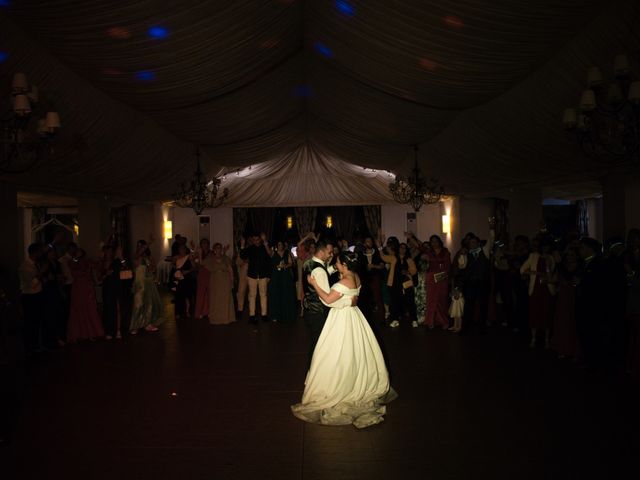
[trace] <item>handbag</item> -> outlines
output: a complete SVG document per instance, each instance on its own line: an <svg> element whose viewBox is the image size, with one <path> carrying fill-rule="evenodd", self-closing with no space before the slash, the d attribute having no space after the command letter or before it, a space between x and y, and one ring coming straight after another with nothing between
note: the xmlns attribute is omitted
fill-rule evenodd
<svg viewBox="0 0 640 480"><path fill-rule="evenodd" d="M434 279L435 283L439 283L447 279L449 277L448 276L447 272L438 272L434 274Z"/></svg>

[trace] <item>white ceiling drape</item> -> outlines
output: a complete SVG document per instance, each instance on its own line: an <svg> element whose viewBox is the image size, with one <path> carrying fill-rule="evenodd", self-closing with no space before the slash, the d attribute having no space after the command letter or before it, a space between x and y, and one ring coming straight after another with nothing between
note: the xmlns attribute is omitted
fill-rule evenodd
<svg viewBox="0 0 640 480"><path fill-rule="evenodd" d="M188 178L192 171L194 144L201 146L207 171L269 162L289 171L301 171L304 163L319 156L373 168L404 172L411 166L412 144L420 144L420 166L441 180L451 193L495 194L524 183L548 186L591 184L601 173L602 167L585 161L563 133L560 122L563 107L576 104L589 66L610 67L615 53L639 51L640 2L585 0L431 0L348 1L352 14L344 14L333 0L238 0L231 2L196 0L107 1L103 0L22 0L0 10L0 48L8 57L0 66L0 85L8 86L12 73L23 70L62 114L63 130L54 158L26 176L7 178L24 186L82 193L94 192L140 199L168 198L177 182ZM165 27L167 38L150 38L147 32L151 26ZM302 197L290 199L291 203L305 204ZM250 198L263 198L255 191Z"/></svg>

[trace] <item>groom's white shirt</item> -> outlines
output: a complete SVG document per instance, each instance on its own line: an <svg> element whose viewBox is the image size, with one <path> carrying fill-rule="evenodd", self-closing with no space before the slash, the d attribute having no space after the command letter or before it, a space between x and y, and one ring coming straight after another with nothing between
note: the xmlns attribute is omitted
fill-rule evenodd
<svg viewBox="0 0 640 480"><path fill-rule="evenodd" d="M317 267L312 270L311 275L316 281L318 287L322 289L326 294L330 293L330 288L328 275L326 270L319 267ZM316 262L324 265L326 263L321 260L314 256L313 255L312 260ZM321 299L322 303L327 306L330 305L326 303Z"/></svg>

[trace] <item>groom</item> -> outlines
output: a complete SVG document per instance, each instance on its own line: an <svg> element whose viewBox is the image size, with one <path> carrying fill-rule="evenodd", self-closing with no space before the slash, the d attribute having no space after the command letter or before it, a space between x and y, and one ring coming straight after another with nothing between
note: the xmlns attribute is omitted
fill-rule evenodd
<svg viewBox="0 0 640 480"><path fill-rule="evenodd" d="M304 318L310 333L310 339L309 366L317 342L324 326L329 310L327 306L322 303L316 291L308 282L307 278L310 274L317 282L317 287L328 293L330 292L329 275L326 265L333 255L333 242L322 239L316 243L316 250L315 255L304 263L303 268L302 281L304 296L303 302Z"/></svg>

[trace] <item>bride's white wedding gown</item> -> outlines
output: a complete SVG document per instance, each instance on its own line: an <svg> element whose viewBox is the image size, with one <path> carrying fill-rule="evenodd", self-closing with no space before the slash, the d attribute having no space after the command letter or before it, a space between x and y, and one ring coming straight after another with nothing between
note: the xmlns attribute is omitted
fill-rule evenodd
<svg viewBox="0 0 640 480"><path fill-rule="evenodd" d="M351 290L342 284L338 283L331 287L344 295L332 304L329 314L315 349L309 371L306 378L302 402L291 407L294 415L307 422L329 425L345 425L352 424L359 428L364 428L382 422L387 408L383 405L397 396L390 387L388 374L380 347L365 317L357 306L351 306L352 297L359 295L360 288Z"/></svg>

